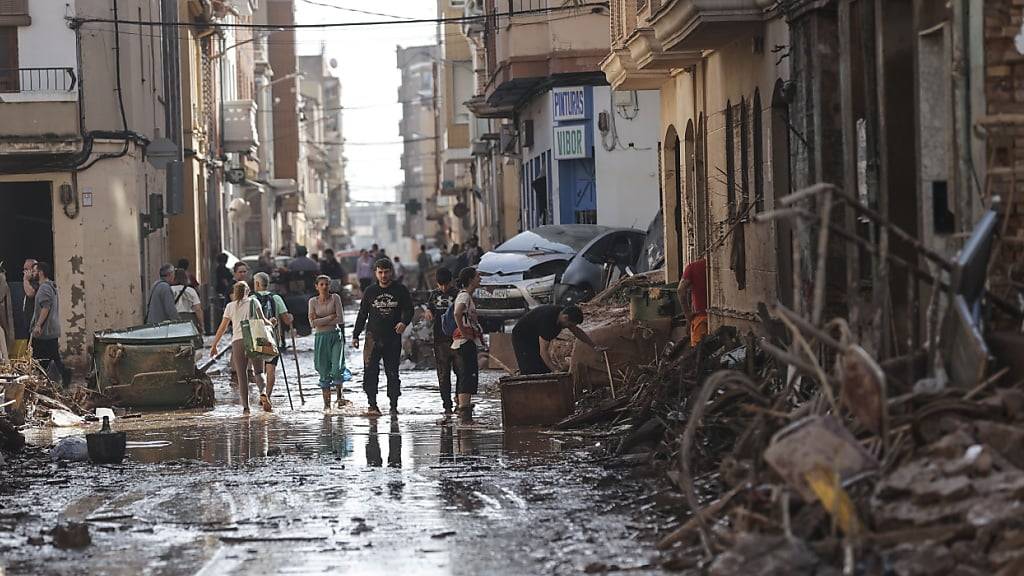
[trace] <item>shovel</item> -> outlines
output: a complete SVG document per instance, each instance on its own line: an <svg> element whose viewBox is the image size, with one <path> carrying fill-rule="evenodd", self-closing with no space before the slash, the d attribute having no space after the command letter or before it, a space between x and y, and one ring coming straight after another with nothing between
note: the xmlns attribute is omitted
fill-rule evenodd
<svg viewBox="0 0 1024 576"><path fill-rule="evenodd" d="M282 374L286 385L286 389L287 395L289 401L290 409L294 411L294 407L290 391L290 387L287 372L286 366L284 362L279 362L281 369Z"/></svg>

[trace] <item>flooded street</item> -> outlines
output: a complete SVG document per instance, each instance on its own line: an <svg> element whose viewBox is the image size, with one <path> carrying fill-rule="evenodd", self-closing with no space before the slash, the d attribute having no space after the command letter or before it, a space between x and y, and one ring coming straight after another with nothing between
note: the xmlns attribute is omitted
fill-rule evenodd
<svg viewBox="0 0 1024 576"><path fill-rule="evenodd" d="M439 423L440 403L433 371L404 372L400 415L369 418L362 415L365 405L358 372L345 390L353 405L324 414L312 362L312 337L298 340L306 404L300 402L292 358L287 365L295 410L290 409L281 376L273 396L274 412L242 417L237 394L227 380L225 359L215 366L225 373L214 376L218 401L215 410L147 413L140 419L117 419L115 428L128 431L129 457L123 466L41 462L7 488L0 505L0 565L10 574L299 574L322 573L383 574L563 574L621 568L645 574L647 562L656 557L650 537L656 527L631 518L635 506L618 506L644 497L643 484L598 466L569 436L533 431L502 432L495 372L485 372L473 422ZM67 520L88 523L93 544L80 550L62 550L51 545L50 529ZM82 434L81 429L43 429L29 432L30 443L47 447L63 433Z"/></svg>

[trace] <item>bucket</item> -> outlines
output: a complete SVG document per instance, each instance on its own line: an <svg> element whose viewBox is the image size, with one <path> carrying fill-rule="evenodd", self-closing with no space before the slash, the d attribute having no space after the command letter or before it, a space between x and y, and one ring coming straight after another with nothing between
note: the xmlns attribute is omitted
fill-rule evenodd
<svg viewBox="0 0 1024 576"><path fill-rule="evenodd" d="M104 416L101 432L91 433L86 435L88 454L91 461L98 464L120 464L124 459L126 452L126 432L112 432L109 417Z"/></svg>

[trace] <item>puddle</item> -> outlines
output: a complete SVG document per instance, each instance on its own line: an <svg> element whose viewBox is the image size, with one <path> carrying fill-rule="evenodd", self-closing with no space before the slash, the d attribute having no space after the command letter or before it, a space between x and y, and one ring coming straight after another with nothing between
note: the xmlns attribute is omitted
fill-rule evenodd
<svg viewBox="0 0 1024 576"><path fill-rule="evenodd" d="M343 573L374 574L576 574L594 559L632 568L646 555L628 518L614 509L608 498L637 499L617 476L558 452L562 441L535 430L502 430L495 388L497 373L484 373L472 423L442 424L434 372L404 372L399 416L367 418L358 374L345 395L356 405L324 415L312 372L311 337L298 341L306 404L300 402L293 366L289 373L295 410L290 410L282 379L273 397L274 412L241 417L237 396L224 375L214 376L218 405L212 410L150 412L137 419L118 419L114 427L127 433L129 459L123 466L40 463L31 481L5 501L5 507L30 513L0 539L0 571L12 574L278 574ZM87 554L67 554L52 547L30 545L27 540L66 520L90 522L93 543ZM33 430L29 441L46 447L61 433L87 433L97 426Z"/></svg>

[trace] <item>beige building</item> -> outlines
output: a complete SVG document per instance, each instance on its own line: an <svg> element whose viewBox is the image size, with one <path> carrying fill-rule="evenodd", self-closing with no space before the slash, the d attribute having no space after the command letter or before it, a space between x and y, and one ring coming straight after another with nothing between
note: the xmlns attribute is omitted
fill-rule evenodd
<svg viewBox="0 0 1024 576"><path fill-rule="evenodd" d="M792 293L792 287L781 286L778 270L788 265L787 252L775 225L752 225L749 218L774 207L775 199L789 193L789 140L786 127L783 87L788 77L789 63L771 52L772 47L789 45L789 28L780 14L769 10L776 3L766 0L720 3L617 0L611 4L611 49L601 66L615 90L658 89L661 97L662 180L666 267L669 280L676 281L687 263L706 257L712 324L753 319L758 302L774 300L777 294Z"/></svg>
<svg viewBox="0 0 1024 576"><path fill-rule="evenodd" d="M468 41L461 31L457 20L464 15L464 0L438 0L438 17L455 20L441 24L439 28L439 61L437 92L438 133L441 149L441 174L440 191L437 204L439 210L446 213L448 243L463 243L476 232L476 220L474 216L479 213L478 200L474 192L473 171L470 143L470 123L473 117L465 103L473 96L473 64Z"/></svg>
<svg viewBox="0 0 1024 576"><path fill-rule="evenodd" d="M109 1L76 0L67 4L71 15L82 20L74 29L65 21L65 11L53 9L42 2L4 2L0 8L0 41L15 49L3 51L6 61L0 63L0 127L0 260L5 261L10 280L20 280L21 263L26 257L52 262L61 298L62 350L71 364L84 368L93 331L142 323L148 290L168 252L167 228L163 224L164 209L181 207L173 194L165 200L166 171L155 168L146 155L146 146L168 132L162 44L158 36L140 34L137 26L92 23L88 19L109 19L112 15ZM118 0L118 17L158 20L176 15L163 15L148 1Z"/></svg>
<svg viewBox="0 0 1024 576"><path fill-rule="evenodd" d="M399 190L398 200L406 207L404 235L421 244L443 244L447 241L442 228L447 214L439 213L437 205L439 188L438 173L440 158L438 154L437 121L435 117L435 72L438 67L437 45L396 47L396 62L402 78L398 91L398 100L402 107L402 118L399 125L399 133L403 143L401 162L404 178Z"/></svg>

